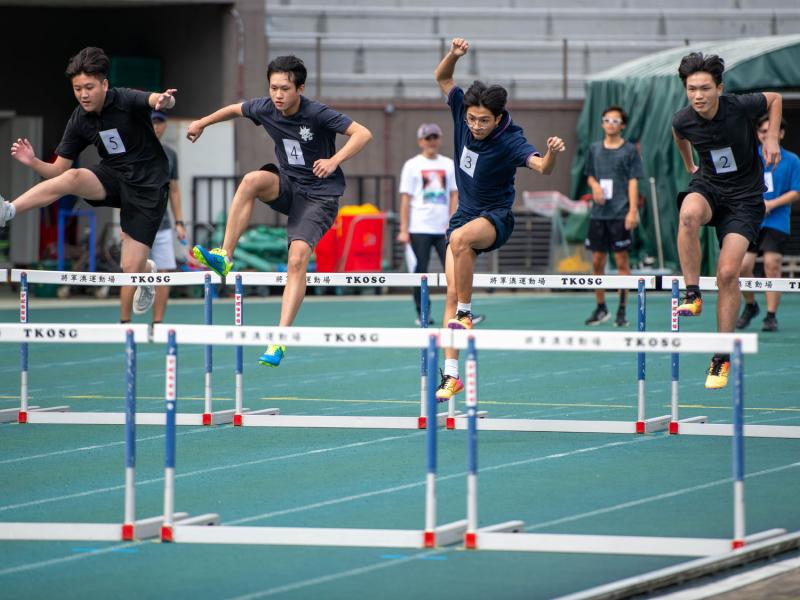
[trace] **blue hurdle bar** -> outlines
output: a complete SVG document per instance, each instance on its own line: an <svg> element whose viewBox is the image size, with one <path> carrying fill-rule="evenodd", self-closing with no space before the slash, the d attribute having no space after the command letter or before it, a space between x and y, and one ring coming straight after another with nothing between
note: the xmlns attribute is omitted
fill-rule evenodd
<svg viewBox="0 0 800 600"><path fill-rule="evenodd" d="M425 525L423 541L425 547L432 548L436 546L435 532L436 524L436 499L435 484L437 464L437 453L436 449L437 439L437 421L436 416L437 412L437 401L435 396L436 388L435 378L429 377L427 389L427 414L432 416L426 422L427 457L426 497L425 510ZM437 339L435 335L430 335L427 353L427 367L429 372L434 371L438 364L438 354Z"/></svg>
<svg viewBox="0 0 800 600"><path fill-rule="evenodd" d="M136 444L135 422L136 410L136 348L133 331L129 329L126 334L125 409L125 492L124 517L122 532L122 540L129 541L134 540L135 530L135 466Z"/></svg>

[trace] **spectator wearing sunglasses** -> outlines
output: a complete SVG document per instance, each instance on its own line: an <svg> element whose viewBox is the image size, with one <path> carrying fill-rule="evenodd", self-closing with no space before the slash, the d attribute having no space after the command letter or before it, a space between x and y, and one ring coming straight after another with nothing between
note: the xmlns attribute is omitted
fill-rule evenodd
<svg viewBox="0 0 800 600"><path fill-rule="evenodd" d="M592 203L589 228L584 247L591 251L593 273L597 275L605 273L608 254L613 252L619 275L630 275L629 251L632 244L632 232L638 224L638 179L642 177L642 163L636 147L621 136L628 118L624 109L618 106L610 106L602 112L603 140L595 142L590 146L584 173L592 193ZM610 319L603 289L595 293L597 306L584 324L596 326ZM619 303L614 325L618 327L627 326L626 311L626 290L620 290Z"/></svg>

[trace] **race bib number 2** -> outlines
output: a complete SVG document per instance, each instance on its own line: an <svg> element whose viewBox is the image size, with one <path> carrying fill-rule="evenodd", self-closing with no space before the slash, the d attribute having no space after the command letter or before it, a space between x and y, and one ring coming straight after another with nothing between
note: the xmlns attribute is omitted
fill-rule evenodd
<svg viewBox="0 0 800 600"><path fill-rule="evenodd" d="M283 139L283 142L287 157L288 163L291 165L305 165L302 149L299 142L297 140L287 139Z"/></svg>
<svg viewBox="0 0 800 600"><path fill-rule="evenodd" d="M723 149L711 150L711 157L715 168L715 172L718 174L733 172L737 171L737 167L731 147L721 148Z"/></svg>
<svg viewBox="0 0 800 600"><path fill-rule="evenodd" d="M101 131L98 133L108 154L122 154L126 152L126 149L117 128Z"/></svg>
<svg viewBox="0 0 800 600"><path fill-rule="evenodd" d="M459 165L462 171L466 172L470 177L474 177L474 173L479 156L477 153L471 151L465 146L463 149Z"/></svg>

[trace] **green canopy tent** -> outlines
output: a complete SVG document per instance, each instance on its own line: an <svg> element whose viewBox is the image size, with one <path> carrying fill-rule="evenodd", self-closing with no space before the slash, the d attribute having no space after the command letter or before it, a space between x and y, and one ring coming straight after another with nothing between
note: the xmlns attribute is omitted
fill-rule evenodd
<svg viewBox="0 0 800 600"><path fill-rule="evenodd" d="M673 114L687 104L686 93L676 72L681 58L690 52L697 51L721 56L725 61L726 68L723 79L726 92L777 91L800 88L800 34L697 43L646 56L605 71L587 80L585 101L577 126L578 147L571 168L572 196L576 198L588 190L583 173L589 144L603 136L600 120L602 110L609 105L620 105L629 113L629 120L623 136L640 145L645 178L640 182L640 190L648 199L637 234L648 255L655 256L657 252L649 178L655 178L664 256L667 266L677 267L677 217L676 194L690 179L672 141L671 120ZM718 244L713 228L703 228L703 274L713 274L718 252Z"/></svg>

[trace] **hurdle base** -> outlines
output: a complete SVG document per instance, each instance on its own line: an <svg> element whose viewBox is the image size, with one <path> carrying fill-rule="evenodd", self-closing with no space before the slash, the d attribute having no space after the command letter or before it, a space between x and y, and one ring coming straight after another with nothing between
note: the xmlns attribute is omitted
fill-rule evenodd
<svg viewBox="0 0 800 600"><path fill-rule="evenodd" d="M229 424L233 421L235 413L235 409L227 409L229 410L217 411L210 413L202 413L202 426L209 426L225 424Z"/></svg>
<svg viewBox="0 0 800 600"><path fill-rule="evenodd" d="M477 533L483 533L500 532L517 533L522 532L524 525L524 521L518 520L513 520L479 528L478 528L476 532L466 532L464 536L464 549L477 549Z"/></svg>
<svg viewBox="0 0 800 600"><path fill-rule="evenodd" d="M680 433L680 423L707 423L709 419L707 416L697 416L693 417L677 420L679 421L671 421L669 424L669 434L676 435Z"/></svg>
<svg viewBox="0 0 800 600"><path fill-rule="evenodd" d="M450 415L446 420L446 429L451 430L456 430L456 419L466 419L468 414L457 411L454 416L450 417ZM488 418L488 411L478 411L476 414L477 418Z"/></svg>
<svg viewBox="0 0 800 600"><path fill-rule="evenodd" d="M794 425L751 425L745 424L743 427L743 433L744 437L774 438L784 439L800 439L800 426ZM729 437L733 435L733 425L729 423L687 423L681 422L679 426L680 435L695 435L718 436Z"/></svg>
<svg viewBox="0 0 800 600"><path fill-rule="evenodd" d="M219 514L215 513L210 513L194 516L188 516L188 513L175 513L173 517L173 522L171 525L165 524L163 516L153 519L153 533L152 537L160 537L161 543L170 543L174 542L174 528L179 526L186 527L219 526L220 520Z"/></svg>
<svg viewBox="0 0 800 600"><path fill-rule="evenodd" d="M241 413L235 413L232 422L234 426L243 426L243 415L280 415L280 408L272 408L256 410L255 411L244 408Z"/></svg>
<svg viewBox="0 0 800 600"><path fill-rule="evenodd" d="M537 419L527 419L483 418L477 421L477 427L479 431L507 431L530 432L560 432L589 433L636 434L636 423L629 421L599 421L577 420ZM468 426L468 421L464 419L455 419L454 429L465 430Z"/></svg>
<svg viewBox="0 0 800 600"><path fill-rule="evenodd" d="M27 411L23 411L17 408L0 409L0 423L16 422L20 424L25 424L29 422L29 417L31 413L53 412L64 412L69 411L70 406L66 405L61 406L49 407L29 406Z"/></svg>
<svg viewBox="0 0 800 600"><path fill-rule="evenodd" d="M437 413L437 427L440 427L446 424L449 417L448 413ZM417 429L427 429L427 416L419 416L417 422Z"/></svg>
<svg viewBox="0 0 800 600"><path fill-rule="evenodd" d="M93 523L41 522L10 522L0 523L0 540L35 541L111 541L109 542L143 540L157 537L163 520L163 516L157 516L123 524ZM177 513L175 517L183 519L188 516L187 513Z"/></svg>

